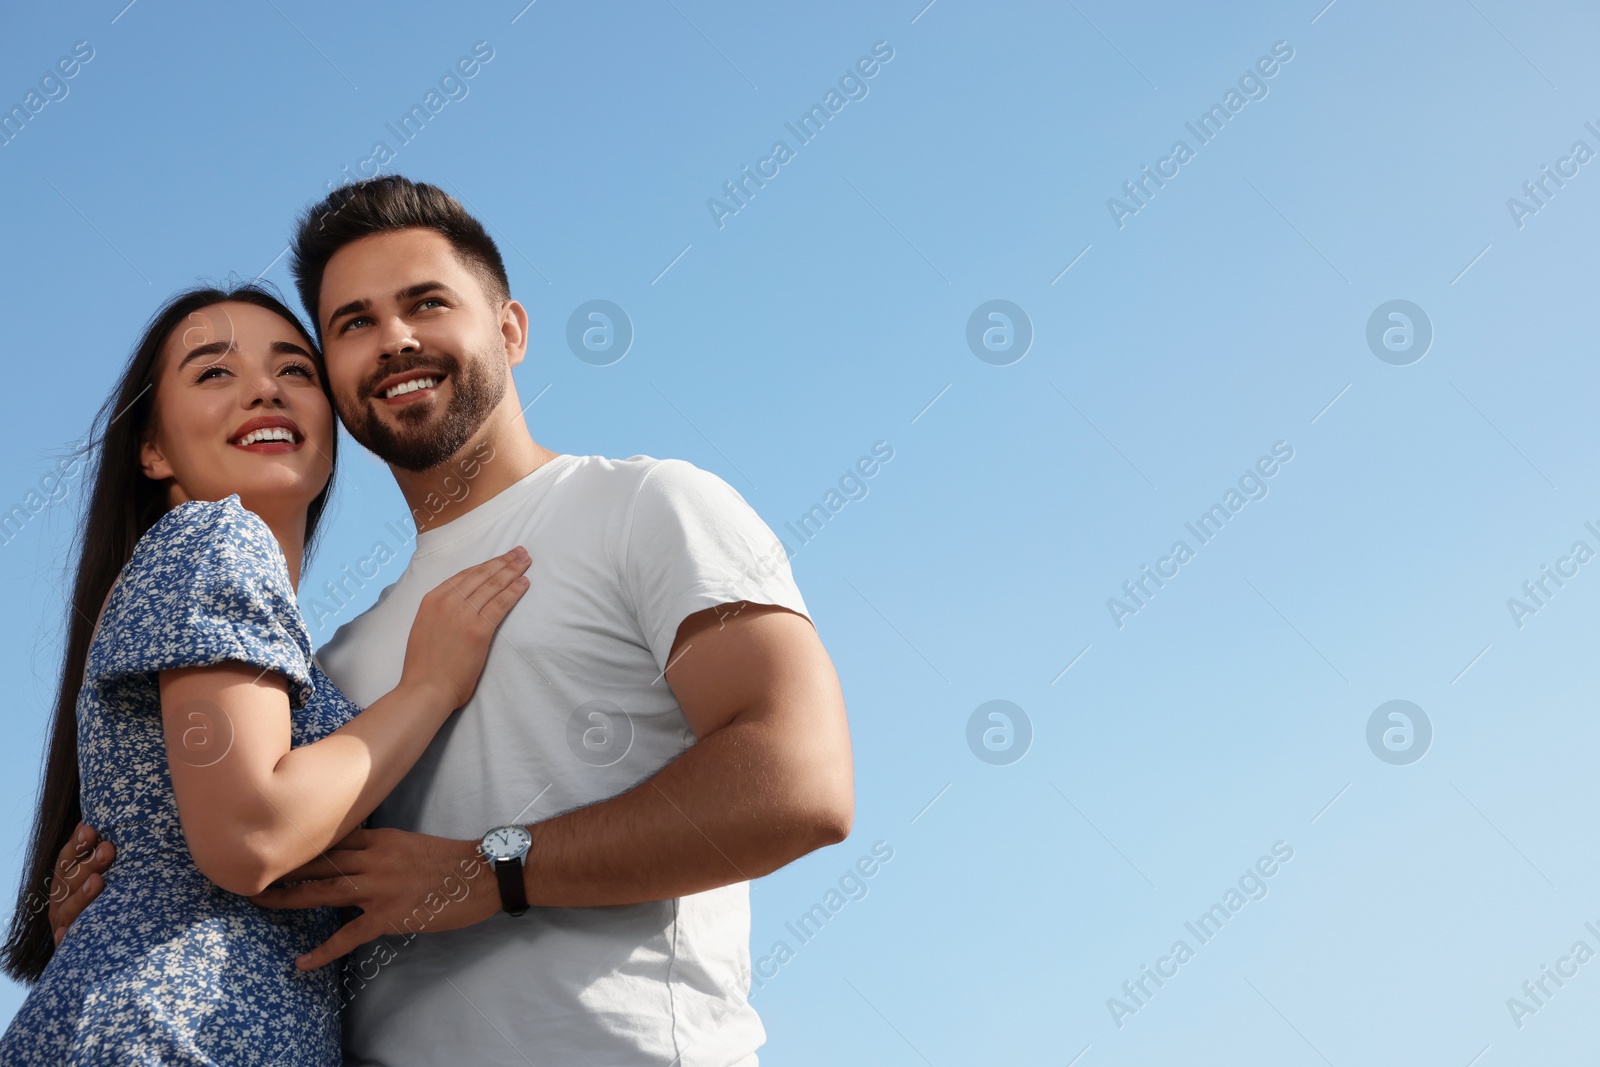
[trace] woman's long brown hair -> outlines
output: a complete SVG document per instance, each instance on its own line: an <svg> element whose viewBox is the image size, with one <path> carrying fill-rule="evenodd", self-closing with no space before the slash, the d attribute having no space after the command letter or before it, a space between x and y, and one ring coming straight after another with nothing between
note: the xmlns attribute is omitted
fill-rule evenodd
<svg viewBox="0 0 1600 1067"><path fill-rule="evenodd" d="M105 600L139 540L168 509L165 487L143 475L139 465L141 446L154 423L156 379L161 367L161 351L171 333L192 313L223 302L248 303L276 313L293 325L312 353L325 391L328 386L320 351L301 322L270 289L253 283L226 288L198 288L178 293L153 315L133 352L129 365L97 415L94 432L79 453L88 465L84 481L93 485L82 512L66 622L67 637L32 835L8 935L0 955L0 967L13 978L30 984L40 977L56 949L48 915L48 895L56 858L81 819L76 709L94 626ZM308 507L306 523L307 557L333 486L331 473L329 483Z"/></svg>

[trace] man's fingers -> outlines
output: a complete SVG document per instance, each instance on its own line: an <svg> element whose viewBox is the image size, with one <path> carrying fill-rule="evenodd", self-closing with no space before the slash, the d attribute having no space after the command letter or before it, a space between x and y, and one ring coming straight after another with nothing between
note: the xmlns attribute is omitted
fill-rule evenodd
<svg viewBox="0 0 1600 1067"><path fill-rule="evenodd" d="M376 920L369 915L363 914L345 925L330 939L296 960L296 967L303 971L314 970L334 961L383 933Z"/></svg>
<svg viewBox="0 0 1600 1067"><path fill-rule="evenodd" d="M347 906L359 904L356 886L350 879L341 877L302 882L294 885L269 888L261 893L247 898L260 907L284 910L294 910L330 906Z"/></svg>
<svg viewBox="0 0 1600 1067"><path fill-rule="evenodd" d="M278 882L294 882L354 876L361 867L361 854L356 851L336 850L321 855L279 878Z"/></svg>
<svg viewBox="0 0 1600 1067"><path fill-rule="evenodd" d="M83 879L82 883L77 889L60 900L52 903L49 914L49 920L53 929L54 942L59 945L71 925L88 905L93 902L104 888L103 879L97 874L91 873Z"/></svg>
<svg viewBox="0 0 1600 1067"><path fill-rule="evenodd" d="M92 829L81 827L64 847L47 891L49 920L53 929L65 929L104 888L103 874L111 865L115 856L115 847L108 841L89 844L97 840Z"/></svg>
<svg viewBox="0 0 1600 1067"><path fill-rule="evenodd" d="M348 850L361 849L367 847L374 832L364 827L353 828L343 839L335 843L335 849L342 850Z"/></svg>
<svg viewBox="0 0 1600 1067"><path fill-rule="evenodd" d="M86 850L63 871L58 872L60 883L67 887L69 896L81 888L87 881L91 875L102 875L110 868L115 856L115 847L110 841L103 841Z"/></svg>
<svg viewBox="0 0 1600 1067"><path fill-rule="evenodd" d="M363 850L369 847L371 831L359 827L352 830L329 849L300 867L282 876L279 881L284 882L308 880L356 874L364 869Z"/></svg>
<svg viewBox="0 0 1600 1067"><path fill-rule="evenodd" d="M53 878L58 881L71 884L74 888L81 880L80 868L89 860L99 840L96 831L80 822L74 832L60 850L54 869Z"/></svg>

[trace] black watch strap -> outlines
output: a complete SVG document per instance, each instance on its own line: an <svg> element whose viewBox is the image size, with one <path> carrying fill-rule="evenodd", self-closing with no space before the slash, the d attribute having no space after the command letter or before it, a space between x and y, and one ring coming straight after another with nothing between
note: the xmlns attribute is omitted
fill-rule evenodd
<svg viewBox="0 0 1600 1067"><path fill-rule="evenodd" d="M522 858L512 860L495 861L494 866L503 910L513 916L520 916L528 910L523 874L524 864Z"/></svg>

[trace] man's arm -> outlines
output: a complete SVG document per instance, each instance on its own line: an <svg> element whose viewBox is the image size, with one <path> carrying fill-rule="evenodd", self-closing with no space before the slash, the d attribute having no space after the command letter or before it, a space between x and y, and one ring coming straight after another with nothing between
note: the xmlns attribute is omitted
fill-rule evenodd
<svg viewBox="0 0 1600 1067"><path fill-rule="evenodd" d="M730 604L692 614L679 626L665 675L698 742L684 754L626 793L533 825L525 881L529 903L546 906L606 906L667 899L758 877L848 835L853 818L853 771L845 708L836 673L810 621L792 611L767 605ZM299 962L304 969L319 967L379 935L414 930L419 907L430 931L460 928L495 914L501 906L492 870L478 859L477 839L458 841L390 830L358 831L338 847L285 878L302 884L272 889L251 899L267 907L358 906L364 913ZM469 890L458 901L448 887L463 878ZM424 903L443 894L455 903L437 909Z"/></svg>
<svg viewBox="0 0 1600 1067"><path fill-rule="evenodd" d="M699 741L647 781L618 796L532 826L533 841L525 878L532 905L599 906L665 899L763 876L820 847L842 841L849 833L853 817L853 772L843 698L834 669L810 621L783 608L753 606L716 608L689 617L678 631L666 677Z"/></svg>

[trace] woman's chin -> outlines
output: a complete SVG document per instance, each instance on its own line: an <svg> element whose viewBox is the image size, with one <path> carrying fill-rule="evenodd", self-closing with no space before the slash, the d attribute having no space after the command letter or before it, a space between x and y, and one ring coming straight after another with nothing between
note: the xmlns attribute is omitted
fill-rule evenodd
<svg viewBox="0 0 1600 1067"><path fill-rule="evenodd" d="M327 478L314 480L301 477L284 477L280 478L251 479L247 482L227 485L216 496L217 500L236 493L247 509L263 515L270 513L278 515L305 512L327 484Z"/></svg>

